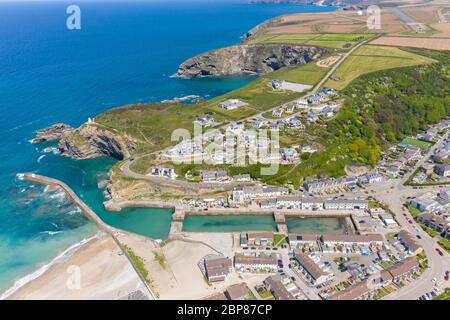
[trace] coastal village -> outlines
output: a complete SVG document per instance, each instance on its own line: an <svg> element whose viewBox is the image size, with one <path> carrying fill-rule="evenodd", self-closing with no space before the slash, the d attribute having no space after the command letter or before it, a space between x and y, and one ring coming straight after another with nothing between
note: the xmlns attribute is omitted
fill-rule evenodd
<svg viewBox="0 0 450 320"><path fill-rule="evenodd" d="M256 216L271 215L276 223L276 231L250 231L230 234L233 243L227 247L227 254L208 254L198 261L197 266L210 286L223 289L207 296L203 299L235 300L260 299L298 300L313 299L337 300L380 299L391 296L418 279L427 268L428 260L417 236L402 227L387 203L378 202L375 197L376 193L397 182L412 186L414 191L419 191L424 183L445 183L450 175L450 167L445 163L450 153L448 134L450 120L443 120L414 137L408 137L383 153L381 159L373 169L334 179L307 179L296 189L291 186L270 186L256 180L249 174L229 175L226 169L202 169L195 180L191 171L181 178L174 167L152 167L148 175L169 180L183 179L210 187L229 185L227 196L186 199L182 200L179 208L175 208L169 239L196 238L192 233L184 231L183 222L187 217L249 214ZM196 140L188 140L166 150L161 156L170 162L200 159L214 165L235 163L249 152L254 157L261 153L266 155L260 163L300 163L302 154L316 152L313 146L306 145L275 148L267 137L258 138L254 130L267 129L271 132L282 130L305 130L305 125L316 122L319 118L332 118L339 110L339 96L333 89L325 88L320 92L294 101L251 119L234 122L211 134L206 133ZM446 244L450 239L450 190L440 188L433 192L406 194L402 210L408 225L416 223L426 231L436 233ZM290 231L286 222L294 217L300 219L310 217L333 217L341 220L342 227L341 233L299 233ZM218 104L226 111L249 107L246 103L237 99L229 99ZM193 121L203 128L219 126L210 113ZM419 298L428 300L444 291L441 282L433 278L433 289ZM206 145L218 140L219 152L211 153ZM276 91L286 84L273 80L270 84ZM201 239L206 243L213 243L206 233ZM413 226L413 232L417 232L419 227ZM444 249L436 249L441 256Z"/></svg>
<svg viewBox="0 0 450 320"><path fill-rule="evenodd" d="M226 197L193 198L180 200L174 203L168 246L180 245L184 247L191 242L208 246L207 255L199 256L204 250L190 254L184 265L191 273L198 274L189 281L197 281L197 289L192 292L196 298L219 300L238 300L267 299L290 300L322 299L328 300L382 299L396 294L417 281L428 268L428 259L416 233L420 227L428 233L441 238L443 242L450 240L450 190L439 186L427 192L411 177L423 171L425 166L432 165L428 172L431 177L437 176L445 178L449 175L441 171L441 161L446 159L443 153L447 146L450 121L445 120L427 129L433 142L425 148L412 145L412 138L422 142L422 136L412 137L387 151L374 169L365 173L333 179L319 179L306 181L296 190L289 186L270 186L257 181L248 174L229 176L226 170L203 170L197 182L187 182L208 185L212 187L226 185L230 187ZM241 216L272 217L277 230L251 230L240 232L194 232L184 230L184 221L191 218L210 216ZM300 232L289 230L289 220L294 219L306 222L308 218L330 218L339 220L340 230L334 233L326 230L322 233ZM412 186L398 193L398 199L404 199L402 213L410 227L406 229L392 211L388 203L379 201L375 196L376 192L393 192L390 186L398 183ZM148 177L175 183L180 179L174 167L151 167ZM442 281L433 278L433 290L419 298L427 300L443 292ZM159 253L164 265L177 275L180 270L167 260L172 259L169 254ZM186 149L198 154L204 153L191 144ZM286 160L287 151L283 150L279 157ZM300 161L297 153L291 161ZM159 286L156 277L153 290ZM439 162L435 162L436 154L440 155ZM186 150L177 145L176 150ZM444 250L436 249L442 255ZM207 285L200 285L205 280Z"/></svg>
<svg viewBox="0 0 450 320"><path fill-rule="evenodd" d="M150 166L145 177L153 181L163 181L167 185L180 183L200 186L213 191L225 187L226 192L218 192L219 196L191 197L160 203L150 200L146 202L155 207L168 207L174 210L168 241L195 241L214 249L194 262L189 269L200 277L194 281L207 282L207 288L202 285L192 292L194 298L239 300L246 299L313 300L318 299L333 300L378 299L393 296L419 279L428 267L428 259L417 235L412 235L421 228L438 240L445 247L450 239L450 189L440 187L450 179L450 167L447 163L450 147L448 132L450 120L446 119L430 127L423 133L407 138L383 152L380 161L370 170L357 170L339 178L313 178L304 180L297 189L291 184L279 186L265 184L247 173L230 175L226 168L214 169L217 165L232 164L249 155L264 164L276 163L297 165L302 162L302 155L317 152L315 146L305 144L298 146L274 146L268 137L258 137L255 130L267 129L272 133L283 129L301 131L319 119L333 117L340 109L339 95L332 89L326 88L317 93L294 101L275 109L270 113L231 123L224 126L209 113L197 118L193 123L204 128L222 128L185 141L161 151L156 161L162 164ZM270 231L249 230L244 232L198 233L184 230L185 219L212 216L238 217L243 215L272 217L277 229ZM323 233L299 232L289 230L290 219L306 220L310 218L330 218L339 220L340 230L336 233L327 231ZM403 199L402 213L409 228L404 225L392 211L389 202L376 196L383 193L396 193L396 199ZM210 163L211 167L183 174L172 163L193 161ZM249 106L236 98L219 103L219 107L227 111ZM419 298L427 300L443 292L442 282L433 277L433 289ZM108 210L120 211L107 191L105 206ZM425 185L437 185L428 191L421 191ZM273 90L278 90L278 82L272 82ZM214 153L209 145L216 142ZM436 249L441 256L446 249ZM259 154L264 154L263 159L258 159ZM398 189L398 185L410 187Z"/></svg>
<svg viewBox="0 0 450 320"><path fill-rule="evenodd" d="M370 164L356 161L346 163L338 174L331 174L308 162L312 155L329 151L310 136L328 131L327 125L341 114L346 103L342 91L327 85L335 80L340 85L336 70L344 60L371 38L353 36L338 49L350 50L326 56L315 64L331 63L321 79L312 84L296 83L279 78L263 78L262 91L288 96L275 106L259 108L233 92L215 100L212 107L204 108L188 120L200 133L148 152L126 154L120 147L133 140L125 134L123 140L117 141L106 135L100 137L101 146L112 144L112 150L106 155L119 156L120 160L111 170L109 180L98 181L104 197L104 209L118 215L124 208L160 208L171 210L167 239L153 239L109 226L64 183L31 173L18 174L19 179L52 185L62 189L118 248L113 254L128 260L144 286L121 297L146 299L239 300L354 300L407 299L431 300L447 292L449 286L450 248L450 118L441 117L416 133L403 136L379 151L380 157ZM58 124L53 131L48 129L38 132L35 143L65 138L74 129ZM99 128L107 125L91 118L86 126ZM58 150L64 154L69 140L62 140ZM175 98L176 107L183 108L184 98ZM310 173L299 176L289 175L297 169ZM266 175L261 172L275 168L275 173ZM415 25L414 30L422 34L422 27ZM337 156L327 161L340 161ZM199 98L191 95L185 100ZM133 142L133 151L139 149ZM359 148L356 142L350 147Z"/></svg>

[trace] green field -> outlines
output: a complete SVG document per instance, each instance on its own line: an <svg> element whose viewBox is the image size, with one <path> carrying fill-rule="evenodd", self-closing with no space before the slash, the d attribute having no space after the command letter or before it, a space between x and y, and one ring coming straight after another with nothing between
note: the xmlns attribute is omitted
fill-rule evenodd
<svg viewBox="0 0 450 320"><path fill-rule="evenodd" d="M127 134L140 142L136 154L155 151L174 144L169 137L175 129L184 128L193 131L193 120L207 112L213 112L213 117L218 121L224 123L251 116L259 112L267 110L305 95L301 93L288 91L277 91L272 89L270 83L271 79L281 79L310 84L314 84L327 69L317 67L314 62L304 65L281 69L276 72L268 74L257 79L243 87L207 101L196 104L138 104L112 109L94 118L97 124ZM228 111L218 107L218 103L232 98L239 99L249 104L248 106Z"/></svg>
<svg viewBox="0 0 450 320"><path fill-rule="evenodd" d="M402 50L395 47L368 45L363 45L344 61L341 66L336 70L336 75L341 79L337 81L329 79L325 85L339 90L344 88L353 80L361 75L381 70L431 63L435 61L432 59Z"/></svg>
<svg viewBox="0 0 450 320"><path fill-rule="evenodd" d="M412 138L404 138L401 143L419 147L422 148L428 148L434 144L429 142L419 140Z"/></svg>
<svg viewBox="0 0 450 320"><path fill-rule="evenodd" d="M241 88L216 98L209 100L205 105L205 107L227 118L238 119L254 114L259 111L264 111L289 101L291 101L305 94L289 91L279 91L273 90L270 84L271 80L275 78L272 73L271 73L260 78ZM239 99L249 104L248 107L238 109L238 110L227 111L218 107L218 103L231 98Z"/></svg>
<svg viewBox="0 0 450 320"><path fill-rule="evenodd" d="M248 42L250 44L287 44L302 45L319 46L329 48L349 50L349 49L358 43L374 35L366 34L337 34L327 33L323 34L317 33L319 34L289 34L271 35L267 34L256 38ZM350 47L344 48L345 43L350 43ZM356 41L357 38L361 38Z"/></svg>
<svg viewBox="0 0 450 320"><path fill-rule="evenodd" d="M320 67L314 62L312 62L307 64L299 66L289 67L283 68L271 73L272 74L268 75L271 79L277 79L292 82L311 85L315 84L321 80L325 75L328 72L329 68Z"/></svg>
<svg viewBox="0 0 450 320"><path fill-rule="evenodd" d="M196 104L138 104L112 109L96 117L96 123L129 135L142 142L137 153L157 150L173 144L169 138L174 129L183 128L193 131L193 121L199 116L212 110L214 119L223 123L240 119L251 116L259 112L267 110L304 95L304 93L288 91L279 91L273 90L270 84L272 79L278 79L305 84L313 85L321 79L328 69L319 67L313 62L304 65L287 67L268 74L257 79L243 87L207 101ZM218 107L219 103L231 98L239 99L250 104L246 107L228 111Z"/></svg>

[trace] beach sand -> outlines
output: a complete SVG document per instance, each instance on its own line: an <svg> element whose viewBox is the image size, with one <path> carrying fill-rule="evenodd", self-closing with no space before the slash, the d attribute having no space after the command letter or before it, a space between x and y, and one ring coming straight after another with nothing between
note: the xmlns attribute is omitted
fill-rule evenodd
<svg viewBox="0 0 450 320"><path fill-rule="evenodd" d="M130 264L125 255L119 255L121 250L110 236L105 235L98 239L94 239L84 245L71 256L53 265L44 274L20 288L6 299L29 299L33 300L50 299L71 299L75 300L80 299L118 299L126 297L131 293L139 290L148 296L148 291ZM80 275L79 288L77 288L76 274Z"/></svg>

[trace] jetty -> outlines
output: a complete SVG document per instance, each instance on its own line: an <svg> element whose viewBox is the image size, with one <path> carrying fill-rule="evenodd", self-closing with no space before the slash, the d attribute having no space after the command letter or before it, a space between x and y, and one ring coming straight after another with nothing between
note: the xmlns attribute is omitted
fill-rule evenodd
<svg viewBox="0 0 450 320"><path fill-rule="evenodd" d="M133 263L126 249L118 239L116 235L118 233L125 233L124 231L117 229L106 224L101 219L89 206L85 204L69 186L62 181L33 173L20 173L16 175L19 179L43 184L51 186L55 186L61 188L73 203L75 205L102 231L110 235L124 254L140 279L147 289L151 297L155 300L158 298L155 295L149 285Z"/></svg>

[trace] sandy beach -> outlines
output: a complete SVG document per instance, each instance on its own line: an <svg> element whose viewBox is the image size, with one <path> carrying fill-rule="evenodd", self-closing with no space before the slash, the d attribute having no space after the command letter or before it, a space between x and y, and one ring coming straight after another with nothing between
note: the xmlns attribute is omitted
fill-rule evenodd
<svg viewBox="0 0 450 320"><path fill-rule="evenodd" d="M138 291L148 295L148 291L130 264L125 255L121 254L121 250L110 236L105 235L97 239L93 239L76 251L73 255L54 264L44 274L20 288L6 299L20 299L37 300L48 299L52 300L57 299L77 300L82 299L86 300L93 299L119 299L126 298L130 293Z"/></svg>

